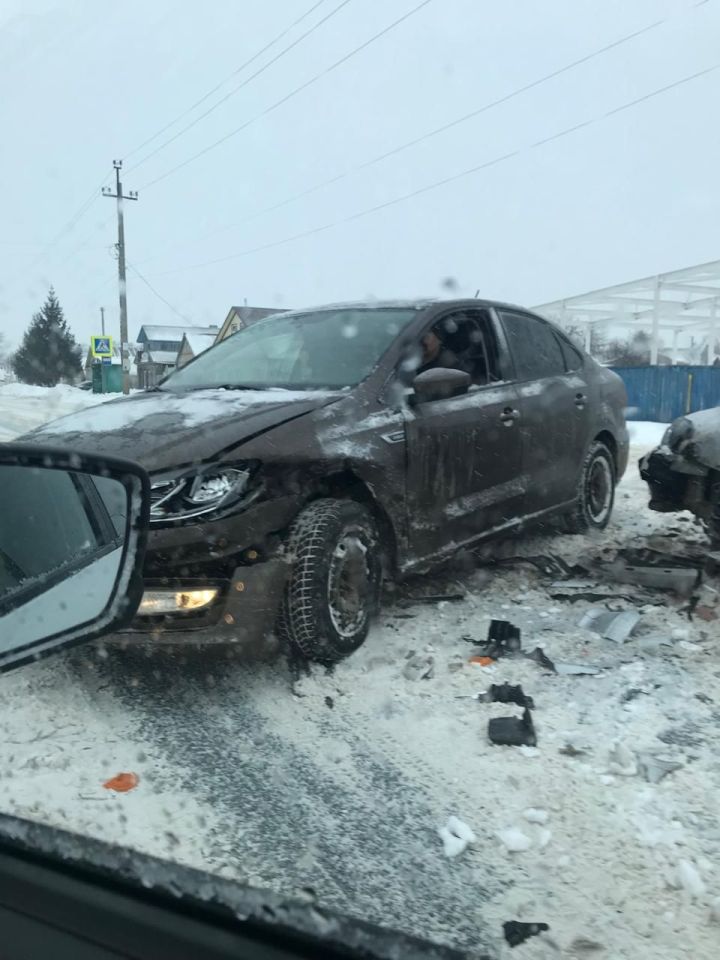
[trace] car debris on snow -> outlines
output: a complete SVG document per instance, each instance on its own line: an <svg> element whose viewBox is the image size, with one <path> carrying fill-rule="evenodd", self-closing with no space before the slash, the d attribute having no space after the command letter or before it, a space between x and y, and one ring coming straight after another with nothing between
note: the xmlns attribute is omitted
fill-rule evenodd
<svg viewBox="0 0 720 960"><path fill-rule="evenodd" d="M660 567L654 564L636 564L632 565L621 559L617 559L605 569L609 577L617 582L637 585L667 591L672 591L681 596L690 596L698 585L701 578L700 570L693 568L668 565Z"/></svg>
<svg viewBox="0 0 720 960"><path fill-rule="evenodd" d="M563 675L570 676L574 675L579 676L585 675L590 676L595 676L602 672L602 668L598 666L590 664L582 664L558 661L552 661L554 670L559 675Z"/></svg>
<svg viewBox="0 0 720 960"><path fill-rule="evenodd" d="M530 710L525 707L522 717L502 717L490 719L488 723L488 736L491 742L497 745L516 746L527 746L534 747L537 743L537 738Z"/></svg>
<svg viewBox="0 0 720 960"><path fill-rule="evenodd" d="M684 764L678 761L674 761L644 753L637 754L637 763L638 771L643 778L650 783L655 784L659 783L664 777L671 773L683 768Z"/></svg>
<svg viewBox="0 0 720 960"><path fill-rule="evenodd" d="M460 593L449 593L445 594L437 594L412 596L398 602L403 606L411 606L415 604L432 604L452 602L460 602L467 599L466 594Z"/></svg>
<svg viewBox="0 0 720 960"><path fill-rule="evenodd" d="M595 609L587 612L579 621L578 626L589 629L603 637L619 644L626 642L641 619L640 615L636 610L613 611L606 611Z"/></svg>
<svg viewBox="0 0 720 960"><path fill-rule="evenodd" d="M546 923L529 923L517 921L508 921L503 924L504 939L513 948L520 945L530 938L536 936L541 933L549 931L551 927Z"/></svg>
<svg viewBox="0 0 720 960"><path fill-rule="evenodd" d="M468 695L458 695L457 699L473 699L480 702L489 703L495 702L504 703L513 703L521 707L535 708L533 698L525 694L521 686L504 683L502 684L492 684L486 691Z"/></svg>

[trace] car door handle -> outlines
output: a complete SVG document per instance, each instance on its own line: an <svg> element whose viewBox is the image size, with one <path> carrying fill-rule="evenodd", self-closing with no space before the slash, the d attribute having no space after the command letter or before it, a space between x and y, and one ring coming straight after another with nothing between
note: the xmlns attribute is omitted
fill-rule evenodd
<svg viewBox="0 0 720 960"><path fill-rule="evenodd" d="M514 422L520 418L520 412L517 410L507 406L500 415L501 421L507 426L512 426Z"/></svg>
<svg viewBox="0 0 720 960"><path fill-rule="evenodd" d="M582 393L577 393L575 397L575 405L580 409L584 408L586 403L587 399L586 395Z"/></svg>

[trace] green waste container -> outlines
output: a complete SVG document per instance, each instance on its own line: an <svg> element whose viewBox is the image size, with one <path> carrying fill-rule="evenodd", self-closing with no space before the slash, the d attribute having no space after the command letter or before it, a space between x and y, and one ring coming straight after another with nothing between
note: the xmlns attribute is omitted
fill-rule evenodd
<svg viewBox="0 0 720 960"><path fill-rule="evenodd" d="M122 393L122 368L120 364L106 364L98 363L93 365L92 370L92 389L94 393Z"/></svg>

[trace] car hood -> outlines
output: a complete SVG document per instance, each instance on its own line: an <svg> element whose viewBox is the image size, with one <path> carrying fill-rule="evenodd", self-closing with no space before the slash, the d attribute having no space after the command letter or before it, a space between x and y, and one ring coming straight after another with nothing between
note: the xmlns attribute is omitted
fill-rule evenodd
<svg viewBox="0 0 720 960"><path fill-rule="evenodd" d="M685 419L692 425L692 434L691 439L694 458L706 466L716 469L720 469L720 406L687 415Z"/></svg>
<svg viewBox="0 0 720 960"><path fill-rule="evenodd" d="M46 424L21 438L26 441L46 443L85 452L104 453L137 461L150 471L158 471L207 460L271 429L335 401L345 394L327 391L241 390L212 389L180 393L165 391L142 393L132 397L100 403Z"/></svg>

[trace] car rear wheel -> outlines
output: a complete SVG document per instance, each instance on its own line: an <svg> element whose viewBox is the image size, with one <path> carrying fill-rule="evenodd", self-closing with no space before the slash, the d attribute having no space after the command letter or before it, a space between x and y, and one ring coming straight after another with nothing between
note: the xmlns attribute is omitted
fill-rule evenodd
<svg viewBox="0 0 720 960"><path fill-rule="evenodd" d="M292 563L292 568L283 599L277 625L278 635L293 649L308 659L326 663L336 662L356 650L366 638L372 617L377 610L381 579L381 566L376 526L370 513L364 506L352 501L322 499L309 504L294 521L287 540L287 550Z"/></svg>
<svg viewBox="0 0 720 960"><path fill-rule="evenodd" d="M616 477L615 464L611 453L605 444L597 441L591 445L582 466L578 481L578 492L574 508L567 518L568 532L580 534L593 530L602 530L608 525L614 504Z"/></svg>

